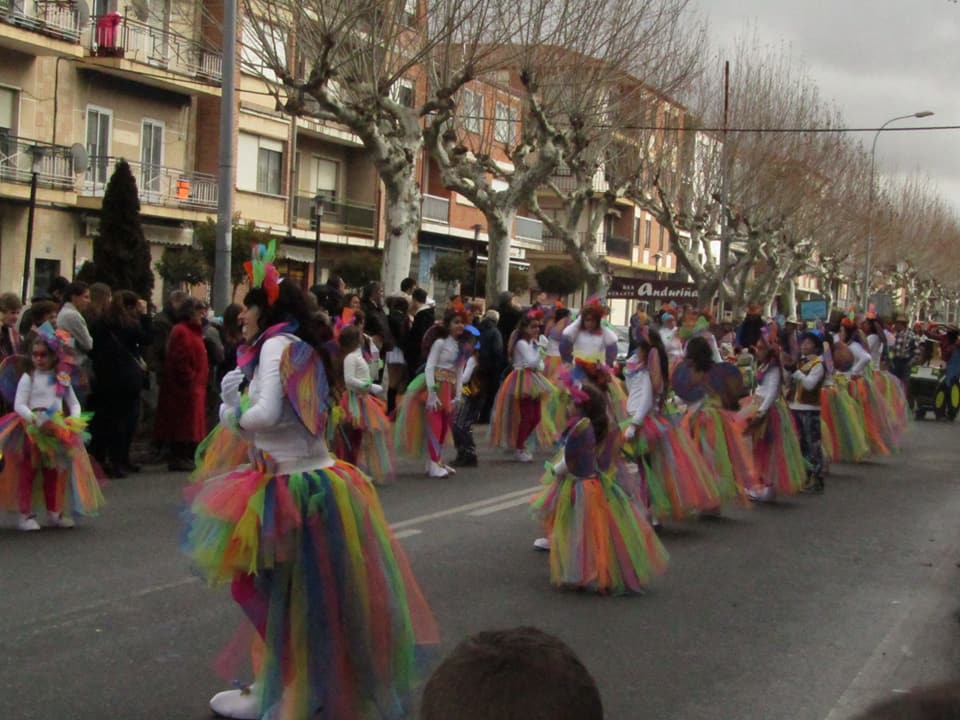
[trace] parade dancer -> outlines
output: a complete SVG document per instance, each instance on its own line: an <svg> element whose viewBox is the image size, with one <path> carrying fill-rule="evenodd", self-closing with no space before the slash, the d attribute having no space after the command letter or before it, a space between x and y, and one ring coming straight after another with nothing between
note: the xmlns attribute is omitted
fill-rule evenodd
<svg viewBox="0 0 960 720"><path fill-rule="evenodd" d="M563 359L561 355L561 343L563 332L571 321L570 309L562 307L558 303L555 309L546 316L541 343L545 347L544 368L544 373L551 382L555 383L559 381L559 373L563 365Z"/></svg>
<svg viewBox="0 0 960 720"><path fill-rule="evenodd" d="M542 314L539 310L530 309L520 320L508 344L508 351L513 364L513 369L500 386L493 408L490 447L510 447L515 449L514 460L525 463L534 460L527 448L527 441L537 432L535 439L542 446L547 446L553 442L555 432L547 414L548 422L540 423L544 415L542 407L557 390L542 373L543 363L537 342Z"/></svg>
<svg viewBox="0 0 960 720"><path fill-rule="evenodd" d="M422 457L426 449L429 455L427 474L431 477L440 478L455 474L456 470L443 462L442 452L455 404L460 396L462 370L466 361L460 342L465 326L465 312L461 309L447 309L429 352L424 371L411 382L402 400L395 425L395 445L414 457Z"/></svg>
<svg viewBox="0 0 960 720"><path fill-rule="evenodd" d="M624 456L636 463L641 473L645 497L654 525L662 518L671 516L680 519L717 507L720 499L710 468L688 435L660 414L665 387L660 369L666 366L665 349L652 346L645 328L636 342L635 351L626 362L624 371L628 394L627 408L630 416L623 424Z"/></svg>
<svg viewBox="0 0 960 720"><path fill-rule="evenodd" d="M821 417L822 445L825 463L860 463L869 455L870 449L865 432L862 408L849 392L846 372L852 368L854 361L853 355L846 345L832 340L831 336L824 334L822 359L825 367L825 378L821 393Z"/></svg>
<svg viewBox="0 0 960 720"><path fill-rule="evenodd" d="M465 335L470 335L466 342L473 345L461 374L460 389L460 399L452 422L451 431L457 451L457 456L451 464L455 467L476 467L478 463L476 445L471 428L479 417L486 399L483 375L480 371L480 341L475 339L481 335L472 325L467 325Z"/></svg>
<svg viewBox="0 0 960 720"><path fill-rule="evenodd" d="M560 352L565 363L573 366L574 379L579 379L585 376L583 368L593 365L603 365L611 369L615 365L618 349L616 332L603 325L603 319L609 310L598 296L592 296L584 305L578 317L563 330L560 342ZM616 420L620 423L627 418L626 403L626 392L618 380L613 379L606 388Z"/></svg>
<svg viewBox="0 0 960 720"><path fill-rule="evenodd" d="M748 496L754 501L773 501L778 493L789 495L802 491L806 478L805 464L796 428L789 409L782 396L782 384L781 351L769 328L765 327L753 348L757 364L757 386L754 394L744 410L753 439L753 455L760 485L748 491Z"/></svg>
<svg viewBox="0 0 960 720"><path fill-rule="evenodd" d="M56 331L48 321L39 327L27 349L31 357L23 360L28 369L16 381L16 364L9 362L4 366L4 395L14 411L0 418L0 452L5 464L0 475L0 507L19 512L17 528L22 531L41 530L36 511L41 502L46 511L46 523L51 527L74 528L74 515L94 515L104 502L90 459L84 447L85 429L90 416L81 415L81 407L72 387L72 378L77 369L72 349L73 339L66 331ZM9 389L15 381L15 394L11 398Z"/></svg>
<svg viewBox="0 0 960 720"><path fill-rule="evenodd" d="M618 463L620 448L620 434L609 409L606 393L587 380L570 388L577 410L583 416L565 434L563 441L563 459L549 466L544 477L545 488L532 503L533 510L547 532L547 537L539 539L534 545L541 549L550 548L550 578L555 587L578 588L611 595L643 592L654 575L665 572L668 555L648 522L638 500L631 498L623 488L622 464Z"/></svg>
<svg viewBox="0 0 960 720"><path fill-rule="evenodd" d="M390 443L392 429L385 413L385 406L380 397L383 393L383 388L372 381L370 364L362 349L362 328L356 324L343 328L338 340L343 360L343 370L345 390L340 397L339 404L344 413L344 426L347 437L345 461L358 465L377 482L385 482L393 476L393 462Z"/></svg>
<svg viewBox="0 0 960 720"><path fill-rule="evenodd" d="M793 386L790 407L799 432L801 451L807 467L807 480L802 492L820 494L824 491L824 466L821 442L821 420L820 411L821 389L826 377L825 369L820 357L822 349L822 337L815 331L808 331L801 336L800 349L801 356L797 368L792 374Z"/></svg>
<svg viewBox="0 0 960 720"><path fill-rule="evenodd" d="M866 340L850 317L841 320L840 340L850 351L853 361L848 373L848 389L861 408L866 437L872 454L889 456L891 431L889 426L888 409L873 384L871 367L872 357L866 346Z"/></svg>
<svg viewBox="0 0 960 720"><path fill-rule="evenodd" d="M244 342L238 362L249 385L245 392L229 392L220 408L221 421L251 440L252 462L189 488L187 552L210 583L231 583L232 594L260 639L254 686L217 694L210 702L212 710L225 717L301 720L319 713L328 720L378 719L406 715L422 651L438 641L432 616L412 574L407 559L389 529L371 481L355 467L330 456L323 436L329 395L323 331L310 314L302 291L293 281L280 281L271 263L274 245L268 251L259 246L242 317Z"/></svg>

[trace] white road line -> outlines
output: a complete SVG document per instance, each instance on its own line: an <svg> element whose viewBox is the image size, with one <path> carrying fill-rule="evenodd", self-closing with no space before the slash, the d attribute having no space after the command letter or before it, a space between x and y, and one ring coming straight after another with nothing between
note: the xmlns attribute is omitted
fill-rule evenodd
<svg viewBox="0 0 960 720"><path fill-rule="evenodd" d="M394 533L394 538L399 539L415 536L423 533L423 531L419 529L412 528L410 529L402 530Z"/></svg>
<svg viewBox="0 0 960 720"><path fill-rule="evenodd" d="M393 523L390 527L394 530L411 527L422 523L456 514L464 513L492 504L521 497L529 497L538 490L540 486L536 486L479 501L473 502L436 512Z"/></svg>
<svg viewBox="0 0 960 720"><path fill-rule="evenodd" d="M528 496L487 507L468 513L471 516L484 516L519 506L528 504L530 499Z"/></svg>

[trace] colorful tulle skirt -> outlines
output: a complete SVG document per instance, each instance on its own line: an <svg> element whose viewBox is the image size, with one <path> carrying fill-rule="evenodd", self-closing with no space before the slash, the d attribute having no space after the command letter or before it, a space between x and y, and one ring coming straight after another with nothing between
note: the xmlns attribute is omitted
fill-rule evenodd
<svg viewBox="0 0 960 720"><path fill-rule="evenodd" d="M676 519L683 519L718 507L722 502L710 467L688 434L661 416L647 415L633 439L624 443L623 450L625 456L637 464L641 472L651 511L656 518L672 517ZM624 429L631 424L627 421L621 425Z"/></svg>
<svg viewBox="0 0 960 720"><path fill-rule="evenodd" d="M438 452L441 439L434 436L427 421L426 403L428 398L425 375L421 373L410 382L405 393L399 403L394 430L394 445L397 450L403 450L408 456L417 458L424 457L431 447ZM440 402L440 411L450 416L453 410L453 404L456 399L456 386L453 382L438 382L437 396Z"/></svg>
<svg viewBox="0 0 960 720"><path fill-rule="evenodd" d="M884 371L875 371L873 375L874 385L890 411L889 422L892 434L892 447L901 447L903 436L906 431L908 422L908 408L907 401L903 386L899 379L891 373Z"/></svg>
<svg viewBox="0 0 960 720"><path fill-rule="evenodd" d="M44 508L43 477L44 470L55 470L57 474L56 488L57 506L66 515L96 515L105 502L94 467L84 445L90 414L75 418L56 413L43 427L27 422L14 411L0 418L0 450L4 463L0 476L0 508L10 511L18 511L21 488L31 485L31 507L34 512Z"/></svg>
<svg viewBox="0 0 960 720"><path fill-rule="evenodd" d="M414 688L423 677L425 654L439 641L432 614L414 578L406 556L390 531L372 483L354 466L339 461L330 467L288 474L274 473L269 458L259 455L257 463L188 487L186 553L210 584L231 583L232 593L263 642L256 682L262 712L274 711L280 720L303 720L322 708L322 716L331 720L382 719L406 716Z"/></svg>
<svg viewBox="0 0 960 720"><path fill-rule="evenodd" d="M195 455L195 469L191 475L191 482L202 482L214 477L224 474L251 460L251 446L243 432L223 424L218 424L198 446Z"/></svg>
<svg viewBox="0 0 960 720"><path fill-rule="evenodd" d="M545 477L546 487L533 501L532 508L550 540L550 580L557 587L581 588L604 594L616 595L643 592L654 576L664 573L669 557L637 502L633 501L613 478L579 478L568 476L558 479L550 466Z"/></svg>
<svg viewBox="0 0 960 720"><path fill-rule="evenodd" d="M558 415L557 407L560 403L560 393L541 371L530 369L515 369L508 374L501 384L495 399L491 416L490 447L515 448L521 421L521 399L539 400L540 406L540 421L531 437L535 439L540 448L550 447L557 438L556 420Z"/></svg>
<svg viewBox="0 0 960 720"><path fill-rule="evenodd" d="M362 432L360 444L355 450L358 466L378 483L389 481L393 477L394 469L392 443L393 429L386 415L386 406L384 402L370 394L349 389L340 396L339 406L344 414L344 420L349 427Z"/></svg>
<svg viewBox="0 0 960 720"><path fill-rule="evenodd" d="M841 376L836 376L835 385L825 385L821 391L821 423L822 445L825 459L829 462L846 463L860 463L871 453L865 430L865 422L861 405L852 397L847 386L847 379Z"/></svg>
<svg viewBox="0 0 960 720"><path fill-rule="evenodd" d="M618 424L619 424L630 418L627 408L628 394L623 381L616 377L611 377L607 389L611 404L611 409Z"/></svg>
<svg viewBox="0 0 960 720"><path fill-rule="evenodd" d="M864 429L871 454L882 455L889 455L892 448L893 432L890 416L890 410L874 385L869 375L849 378L848 387L851 395L858 403L861 409L864 422Z"/></svg>
<svg viewBox="0 0 960 720"><path fill-rule="evenodd" d="M546 377L555 385L559 383L561 378L561 371L564 366L561 356L557 355L546 355L544 358L544 367L543 372Z"/></svg>
<svg viewBox="0 0 960 720"><path fill-rule="evenodd" d="M753 457L760 484L772 489L778 493L789 495L798 493L802 489L807 477L807 467L801 451L800 441L793 417L786 403L782 398L778 398L770 407L765 417L753 432Z"/></svg>
<svg viewBox="0 0 960 720"><path fill-rule="evenodd" d="M703 405L688 412L683 418L682 425L694 440L711 470L722 502L746 499L746 492L757 487L758 483L753 457L745 436L745 421L735 413L708 405Z"/></svg>

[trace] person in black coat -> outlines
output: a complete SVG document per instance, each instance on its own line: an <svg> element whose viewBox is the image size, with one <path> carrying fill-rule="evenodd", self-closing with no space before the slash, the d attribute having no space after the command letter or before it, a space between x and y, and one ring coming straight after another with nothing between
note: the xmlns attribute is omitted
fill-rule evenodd
<svg viewBox="0 0 960 720"><path fill-rule="evenodd" d="M515 294L508 292L503 292L499 297L497 310L499 314L498 328L500 332L503 346L506 347L513 332L521 318L522 312Z"/></svg>
<svg viewBox="0 0 960 720"><path fill-rule="evenodd" d="M418 373L425 360L422 353L421 344L424 336L429 328L434 325L436 321L434 307L427 305L427 292L421 288L416 288L412 295L413 300L412 307L414 315L404 348L404 352L410 377L415 377Z"/></svg>
<svg viewBox="0 0 960 720"><path fill-rule="evenodd" d="M491 410L500 385L501 379L508 363L505 346L498 327L498 322L500 318L498 311L491 309L485 313L479 325L480 334L479 338L480 348L478 358L481 388L484 398L484 402L480 411L478 423L483 424L488 422Z"/></svg>

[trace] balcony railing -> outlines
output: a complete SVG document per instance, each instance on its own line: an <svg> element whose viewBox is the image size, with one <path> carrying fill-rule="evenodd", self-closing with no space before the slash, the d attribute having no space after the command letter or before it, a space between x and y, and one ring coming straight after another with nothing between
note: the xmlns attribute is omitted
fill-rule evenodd
<svg viewBox="0 0 960 720"><path fill-rule="evenodd" d="M55 189L72 190L75 182L73 159L70 147L47 144L7 134L0 129L0 182L10 182L22 184L30 184L34 170L36 170L38 186Z"/></svg>
<svg viewBox="0 0 960 720"><path fill-rule="evenodd" d="M138 187L139 199L143 204L192 210L199 209L215 210L218 202L218 185L216 176L203 173L190 172L153 164L128 161ZM106 156L91 156L79 193L83 196L101 197L104 193L108 182L113 173L118 158Z"/></svg>
<svg viewBox="0 0 960 720"><path fill-rule="evenodd" d="M529 241L541 242L543 238L543 222L537 219L527 217L517 216L514 223L514 236L518 239Z"/></svg>
<svg viewBox="0 0 960 720"><path fill-rule="evenodd" d="M351 201L339 202L327 200L323 204L323 214L321 230L335 226L341 229L347 234L353 235L372 236L375 224L376 210L375 206ZM316 201L315 196L298 195L295 199L295 217L297 227L316 230Z"/></svg>
<svg viewBox="0 0 960 720"><path fill-rule="evenodd" d="M114 13L92 19L91 54L98 57L120 57L139 63L163 69L174 74L212 84L219 84L222 76L222 54L205 48L201 43L184 36Z"/></svg>
<svg viewBox="0 0 960 720"><path fill-rule="evenodd" d="M543 238L543 252L552 254L569 255L568 250L562 238L553 235L545 234ZM583 232L578 233L580 245L586 241L588 233ZM605 254L605 250L598 254L602 255Z"/></svg>
<svg viewBox="0 0 960 720"><path fill-rule="evenodd" d="M445 224L449 224L449 216L450 200L447 198L424 194L422 197L421 216L423 220Z"/></svg>
<svg viewBox="0 0 960 720"><path fill-rule="evenodd" d="M621 259L632 260L632 242L628 239L611 236L605 239L606 253L608 256Z"/></svg>
<svg viewBox="0 0 960 720"><path fill-rule="evenodd" d="M20 27L72 43L80 43L80 22L76 4L67 0L56 1L52 0L0 0L0 22Z"/></svg>

